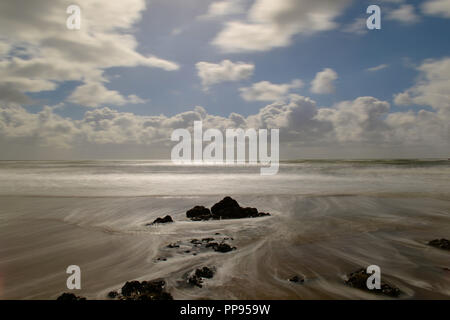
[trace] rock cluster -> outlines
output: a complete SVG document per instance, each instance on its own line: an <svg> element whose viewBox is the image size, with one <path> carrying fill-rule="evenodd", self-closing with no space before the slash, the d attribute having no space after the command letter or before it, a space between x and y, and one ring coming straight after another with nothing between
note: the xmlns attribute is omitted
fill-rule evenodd
<svg viewBox="0 0 450 320"><path fill-rule="evenodd" d="M360 269L356 271L347 275L348 280L345 281L346 284L352 287L360 289L372 293L381 294L392 297L397 297L402 293L399 289L393 286L386 283L381 283L381 289L374 289L370 290L367 286L367 280L370 276L370 274L367 274L365 269Z"/></svg>
<svg viewBox="0 0 450 320"><path fill-rule="evenodd" d="M213 269L206 267L204 267L200 269L196 269L193 275L188 278L188 283L194 286L198 286L198 287L202 288L203 279L205 278L209 279L213 278L214 274L215 273Z"/></svg>
<svg viewBox="0 0 450 320"><path fill-rule="evenodd" d="M248 207L244 208L239 205L238 202L230 197L225 197L224 199L212 206L211 210L203 206L197 206L187 211L186 213L186 217L194 221L209 220L231 219L252 218L256 217L269 216L269 213L260 212L255 208Z"/></svg>
<svg viewBox="0 0 450 320"><path fill-rule="evenodd" d="M165 291L165 280L154 280L152 281L141 281L143 282L135 281L127 281L121 289L121 294L115 291L108 292L108 298L117 298L121 300L173 300L171 294Z"/></svg>
<svg viewBox="0 0 450 320"><path fill-rule="evenodd" d="M436 239L429 242L428 245L438 248L446 250L450 250L450 240L444 239Z"/></svg>
<svg viewBox="0 0 450 320"><path fill-rule="evenodd" d="M81 301L86 300L86 298L78 296L72 293L63 293L56 299L59 301Z"/></svg>

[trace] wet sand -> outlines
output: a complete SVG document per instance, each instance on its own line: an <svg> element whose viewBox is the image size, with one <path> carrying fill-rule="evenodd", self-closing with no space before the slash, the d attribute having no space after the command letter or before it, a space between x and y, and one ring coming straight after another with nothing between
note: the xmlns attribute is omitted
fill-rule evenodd
<svg viewBox="0 0 450 320"><path fill-rule="evenodd" d="M119 289L128 280L149 280L163 277L167 282L168 290L175 299L387 299L349 287L344 284L344 275L372 264L381 266L382 279L400 288L403 293L398 299L448 299L450 295L450 273L443 268L450 268L449 252L431 247L426 244L429 240L450 236L450 200L445 197L371 196L296 196L236 195L239 203L273 213L270 217L224 221L192 222L185 217L185 211L198 204L210 206L221 199L217 196L175 197L0 197L0 299L54 299L66 290L66 267L73 264L80 265L82 272L82 290L75 292L90 299L105 299L108 291ZM230 243L238 249L228 253L203 251L194 256L195 247L189 248L189 241L207 237L219 239L232 236ZM202 289L186 286L186 273L200 266L215 266L217 271L213 279L206 280ZM163 226L145 227L146 223L169 213L177 222ZM295 274L305 277L305 283L299 284L286 281ZM167 249L167 244L181 241L181 248ZM157 261L157 257L164 257L168 261Z"/></svg>

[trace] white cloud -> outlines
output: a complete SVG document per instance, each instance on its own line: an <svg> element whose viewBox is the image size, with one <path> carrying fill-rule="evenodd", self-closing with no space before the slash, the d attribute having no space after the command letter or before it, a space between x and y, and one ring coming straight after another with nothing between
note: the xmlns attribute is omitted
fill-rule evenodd
<svg viewBox="0 0 450 320"><path fill-rule="evenodd" d="M334 82L338 79L338 75L333 69L329 68L326 68L322 71L317 73L315 77L311 83L311 92L317 94L330 94L334 92L335 91L335 87Z"/></svg>
<svg viewBox="0 0 450 320"><path fill-rule="evenodd" d="M0 103L16 103L24 105L27 104L31 103L31 99L15 87L15 86L10 83L2 83L4 84L0 84Z"/></svg>
<svg viewBox="0 0 450 320"><path fill-rule="evenodd" d="M367 68L366 71L373 72L379 71L385 69L390 65L386 64L380 64L380 65L373 67Z"/></svg>
<svg viewBox="0 0 450 320"><path fill-rule="evenodd" d="M398 8L390 10L387 15L387 19L392 20L398 21L404 24L413 24L419 21L420 19L418 15L417 15L415 11L415 7L412 5L407 4L403 4Z"/></svg>
<svg viewBox="0 0 450 320"><path fill-rule="evenodd" d="M239 81L247 79L252 76L255 67L252 63L238 62L234 63L229 60L224 60L220 63L198 62L196 65L198 76L201 78L203 87L206 89L212 85L217 84L222 82Z"/></svg>
<svg viewBox="0 0 450 320"><path fill-rule="evenodd" d="M143 103L146 101L134 95L130 95L127 97L122 96L118 91L112 90L108 90L102 83L96 82L88 82L76 88L74 92L71 94L67 100L69 102L81 105L88 107L98 107L104 105L116 105L121 106L127 104L138 104Z"/></svg>
<svg viewBox="0 0 450 320"><path fill-rule="evenodd" d="M84 156L89 158L95 155L102 156L114 154L119 157L134 157L144 154L162 157L169 157L171 145L170 136L173 130L179 128L192 129L194 120L202 120L204 129L215 128L222 130L229 128L280 128L280 141L283 152L294 154L305 147L311 147L322 152L328 156L333 156L331 149L339 152L345 149L361 156L358 150L391 148L394 156L399 149L412 147L408 150L437 150L444 153L448 150L450 114L441 109L437 112L423 110L417 111L391 112L389 103L372 97L360 97L351 101L344 101L328 108L318 108L316 102L307 97L292 94L285 98L262 108L255 114L246 117L233 112L228 118L209 114L202 106L168 117L163 115L155 116L145 116L124 112L119 112L106 107L87 111L82 119L76 120L59 116L53 107L45 107L41 112L32 113L15 104L1 104L0 109L0 147L8 152L1 153L0 158L14 157L31 158L45 149L44 158L48 158L65 150L70 154L69 158ZM17 145L21 145L18 153L13 153Z"/></svg>
<svg viewBox="0 0 450 320"><path fill-rule="evenodd" d="M413 104L426 106L430 106L436 110L450 113L450 57L446 57L438 60L426 60L416 69L420 72L420 76L415 85L403 92L396 95L394 100L396 104L403 105L411 105Z"/></svg>
<svg viewBox="0 0 450 320"><path fill-rule="evenodd" d="M303 82L298 79L294 79L291 83L281 84L274 84L268 81L264 81L256 83L249 87L240 88L241 96L244 100L249 101L275 101L284 98L288 94L290 90L300 88L303 86Z"/></svg>
<svg viewBox="0 0 450 320"><path fill-rule="evenodd" d="M332 123L333 130L330 134L335 137L340 142L372 142L383 141L387 138L386 134L388 130L383 118L389 111L390 107L389 103L377 99L372 97L361 97L351 101L345 101L338 104L333 108L328 108L320 109L317 119L323 121L327 121Z"/></svg>
<svg viewBox="0 0 450 320"><path fill-rule="evenodd" d="M63 81L104 82L104 70L113 67L126 67L143 66L162 69L169 71L176 70L180 67L175 63L152 55L144 55L136 51L138 45L136 40L131 33L136 22L138 22L145 7L145 0L132 0L125 2L115 2L104 0L81 0L76 3L81 7L82 21L81 30L67 30L66 25L66 20L68 16L65 10L73 2L66 0L52 0L32 1L19 0L12 2L4 1L0 2L0 29L2 33L0 54L7 57L0 62L0 82L10 84L22 93L49 90L55 90ZM14 52L21 49L22 54L9 57L8 52Z"/></svg>
<svg viewBox="0 0 450 320"><path fill-rule="evenodd" d="M422 11L426 14L439 16L447 18L450 18L450 0L429 0L422 4Z"/></svg>
<svg viewBox="0 0 450 320"><path fill-rule="evenodd" d="M256 0L251 8L245 21L232 21L227 23L224 28L216 37L212 43L221 49L226 52L265 51L278 47L289 46L294 35L299 34L309 34L333 29L337 27L335 20L344 10L352 0L325 0L321 1L311 0L288 0L284 1L262 0Z"/></svg>

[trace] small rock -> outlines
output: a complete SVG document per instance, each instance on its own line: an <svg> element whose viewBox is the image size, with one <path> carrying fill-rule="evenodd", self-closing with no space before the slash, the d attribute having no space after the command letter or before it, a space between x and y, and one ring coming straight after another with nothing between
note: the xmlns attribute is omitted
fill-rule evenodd
<svg viewBox="0 0 450 320"><path fill-rule="evenodd" d="M197 287L202 288L203 278L207 278L209 279L213 277L214 275L214 271L212 268L204 267L200 269L196 269L193 275L188 278L188 283L192 285Z"/></svg>
<svg viewBox="0 0 450 320"><path fill-rule="evenodd" d="M188 283L193 286L198 286L196 287L202 288L202 284L203 282L202 278L197 276L195 274L188 278Z"/></svg>
<svg viewBox="0 0 450 320"><path fill-rule="evenodd" d="M179 245L175 243L170 243L172 244L167 245L167 248L179 248L180 246Z"/></svg>
<svg viewBox="0 0 450 320"><path fill-rule="evenodd" d="M235 247L231 247L231 246L225 243L222 243L212 248L217 252L225 253L236 249Z"/></svg>
<svg viewBox="0 0 450 320"><path fill-rule="evenodd" d="M174 222L171 216L169 215L168 215L163 218L158 217L158 218L153 221L152 223L145 225L148 226L156 224L163 224L170 223Z"/></svg>
<svg viewBox="0 0 450 320"><path fill-rule="evenodd" d="M213 277L214 275L214 270L210 268L206 267L204 267L200 269L196 269L195 274L198 277L205 278L209 278L209 279Z"/></svg>
<svg viewBox="0 0 450 320"><path fill-rule="evenodd" d="M347 276L348 280L345 281L346 284L352 287L360 289L365 291L379 294L383 294L392 297L397 297L400 295L401 291L397 288L386 283L381 283L381 289L374 289L370 290L367 286L367 280L370 275L366 273L366 269L361 269L351 273Z"/></svg>
<svg viewBox="0 0 450 320"><path fill-rule="evenodd" d="M450 250L450 240L444 239L436 239L429 242L428 245L438 248L446 250Z"/></svg>
<svg viewBox="0 0 450 320"><path fill-rule="evenodd" d="M55 300L62 301L81 301L86 300L86 298L78 296L72 293L63 293Z"/></svg>
<svg viewBox="0 0 450 320"><path fill-rule="evenodd" d="M187 211L186 214L187 218L188 218L194 221L208 220L212 218L211 212L210 209L207 208L203 206L195 206L195 207Z"/></svg>
<svg viewBox="0 0 450 320"><path fill-rule="evenodd" d="M213 248L219 245L218 244L217 242L210 242L205 245L206 248L213 247Z"/></svg>
<svg viewBox="0 0 450 320"><path fill-rule="evenodd" d="M165 281L161 280L155 280L151 281L144 281L140 282L138 281L134 281L126 282L121 291L124 299L129 300L173 300L171 295L165 291Z"/></svg>
<svg viewBox="0 0 450 320"><path fill-rule="evenodd" d="M304 282L304 278L302 277L300 277L296 275L289 279L290 282L299 283L299 282L302 283Z"/></svg>
<svg viewBox="0 0 450 320"><path fill-rule="evenodd" d="M213 238L204 238L200 241L205 242L210 242L214 240Z"/></svg>
<svg viewBox="0 0 450 320"><path fill-rule="evenodd" d="M116 291L110 291L107 296L110 298L114 299L115 298L120 294Z"/></svg>

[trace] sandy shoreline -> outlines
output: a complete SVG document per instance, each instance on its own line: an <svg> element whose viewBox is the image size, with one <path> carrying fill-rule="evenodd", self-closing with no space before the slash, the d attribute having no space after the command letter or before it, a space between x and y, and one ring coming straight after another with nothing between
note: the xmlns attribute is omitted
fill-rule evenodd
<svg viewBox="0 0 450 320"><path fill-rule="evenodd" d="M442 200L341 197L310 198L287 196L282 198L253 197L245 202L273 213L271 217L224 221L193 222L186 219L184 211L195 204L212 203L217 197L146 199L84 199L81 204L78 199L46 198L0 198L0 244L0 272L3 285L0 291L0 299L54 299L67 290L65 268L72 264L80 265L82 272L82 290L75 292L90 299L105 299L108 291L120 289L126 281L165 278L169 292L177 299L375 299L383 298L343 285L344 274L371 264L381 265L383 279L399 287L404 293L399 299L448 299L450 295L450 275L443 268L448 267L448 252L427 246L427 241L448 235L450 218L446 213L450 206L450 202ZM237 250L230 253L202 252L194 256L188 247L170 250L164 247L179 240L186 245L191 239L203 237L232 237ZM200 266L213 266L218 269L213 279L208 279L202 289L185 286L187 273ZM168 226L145 227L144 223L171 211L176 222ZM296 274L304 276L305 284L295 284L286 280ZM371 207L384 214L363 214ZM360 215L347 212L349 207L364 213ZM420 206L427 208L428 213L422 215ZM157 257L166 257L168 261L157 261ZM90 209L80 216L85 207Z"/></svg>

